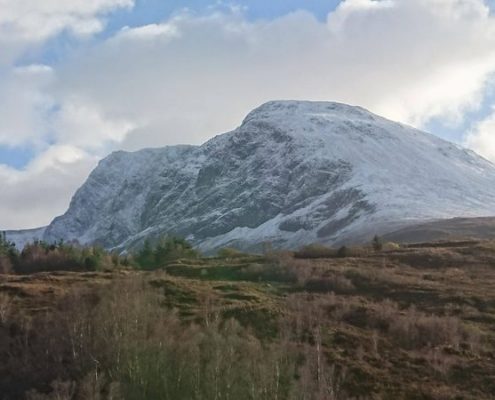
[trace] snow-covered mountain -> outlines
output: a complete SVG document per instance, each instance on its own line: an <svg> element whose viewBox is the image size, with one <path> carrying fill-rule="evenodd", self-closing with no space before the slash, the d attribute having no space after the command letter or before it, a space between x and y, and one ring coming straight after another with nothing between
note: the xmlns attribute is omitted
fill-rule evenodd
<svg viewBox="0 0 495 400"><path fill-rule="evenodd" d="M37 240L42 240L46 229L46 227L42 227L40 228L29 229L23 230L11 230L5 231L6 237L8 240L16 244L17 249L23 249L27 243L32 243Z"/></svg>
<svg viewBox="0 0 495 400"><path fill-rule="evenodd" d="M334 243L367 240L376 233L383 233L423 221L457 216L470 217L495 215L495 166L475 153L431 135L375 115L361 108L336 103L318 102L274 101L265 104L250 113L236 130L216 137L201 146L178 146L143 150L133 153L117 152L102 160L73 198L68 212L54 220L45 233L45 240L76 239L83 243L97 242L108 248L134 246L148 236L175 234L186 237L204 251L226 246L255 249L266 241L277 247L295 248L311 242Z"/></svg>

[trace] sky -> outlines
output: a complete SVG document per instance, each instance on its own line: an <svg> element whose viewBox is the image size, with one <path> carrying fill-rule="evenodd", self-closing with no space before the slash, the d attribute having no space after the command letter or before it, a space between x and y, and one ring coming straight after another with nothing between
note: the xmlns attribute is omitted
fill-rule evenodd
<svg viewBox="0 0 495 400"><path fill-rule="evenodd" d="M182 143L201 144L214 135L234 129L250 110L269 100L288 99L337 101L362 106L378 114L419 128L472 149L495 162L495 1L481 0L183 0L0 0L0 225L0 229L22 229L46 225L56 216L65 212L74 193L101 159L114 150L134 150Z"/></svg>

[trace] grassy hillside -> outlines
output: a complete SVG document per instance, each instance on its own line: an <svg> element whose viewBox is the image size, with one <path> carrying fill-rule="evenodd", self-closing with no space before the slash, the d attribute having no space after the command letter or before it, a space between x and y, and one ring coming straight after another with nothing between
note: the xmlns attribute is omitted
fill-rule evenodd
<svg viewBox="0 0 495 400"><path fill-rule="evenodd" d="M276 253L260 256L224 252L223 257L176 260L168 263L162 270L148 272L119 269L107 272L51 272L28 275L0 275L0 398L7 399L322 399L495 399L495 241L421 244L404 247L389 246L379 251L368 249L349 249L345 252L324 252Z"/></svg>

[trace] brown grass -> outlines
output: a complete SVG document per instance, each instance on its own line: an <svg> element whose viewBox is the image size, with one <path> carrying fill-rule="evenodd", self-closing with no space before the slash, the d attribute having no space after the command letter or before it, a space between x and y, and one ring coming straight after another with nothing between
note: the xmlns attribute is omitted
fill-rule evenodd
<svg viewBox="0 0 495 400"><path fill-rule="evenodd" d="M238 365L224 351L225 343L231 343L243 371L249 371L249 365L264 365L260 374L249 372L248 378L265 388L271 385L261 376L272 379L280 353L298 356L284 365L297 371L290 395L314 400L331 399L492 399L495 392L495 255L492 243L483 243L407 248L390 248L345 258L296 258L290 253L270 253L263 257L246 256L223 259L180 260L172 265L169 272L155 273L118 272L85 274L67 273L36 274L28 277L0 275L0 292L10 295L11 315L27 314L26 323L15 323L18 333L44 327L48 333L43 340L30 338L31 355L21 357L8 369L17 373L16 384L30 389L28 376L36 376L43 385L34 387L45 394L62 392L68 383L76 381L78 397L87 392L84 398L112 392L116 398L138 398L122 382L129 382L129 373L148 388L144 390L150 399L164 388L158 385L153 389L152 379L135 373L142 368L152 377L158 367L168 371L161 358L185 368L184 372L197 368L197 357L205 343L198 338L208 337L208 346L221 356L223 365ZM106 302L92 303L92 291L111 286ZM80 367L59 369L62 349ZM143 343L148 343L155 357L136 352ZM121 280L145 280L133 288L126 288ZM223 366L217 375L204 376L211 383L227 373ZM107 367L95 368L109 363L121 366L109 374ZM238 321L226 331L222 327L231 317ZM5 337L0 337L0 355L6 342ZM155 348L161 339L165 352ZM63 383L56 389L50 386L52 382ZM29 357L40 358L43 362L31 362ZM49 376L44 366L53 364ZM24 364L36 369L29 374ZM7 324L11 330L12 319L8 316ZM215 395L206 391L205 400ZM58 357L46 357L47 350ZM133 365L136 355L142 361ZM111 361L120 354L120 362Z"/></svg>

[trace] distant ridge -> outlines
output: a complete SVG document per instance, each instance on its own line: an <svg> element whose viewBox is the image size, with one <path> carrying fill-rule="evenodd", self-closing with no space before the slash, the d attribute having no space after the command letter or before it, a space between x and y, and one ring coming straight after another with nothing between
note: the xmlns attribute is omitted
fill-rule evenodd
<svg viewBox="0 0 495 400"><path fill-rule="evenodd" d="M44 238L44 234L47 227L41 227L39 228L30 229L22 230L9 230L5 231L7 239L16 244L17 249L23 249L26 244L32 242L36 240L41 240Z"/></svg>
<svg viewBox="0 0 495 400"><path fill-rule="evenodd" d="M387 234L383 237L387 240L403 243L428 242L437 241L460 240L469 240L473 239L482 240L495 240L495 217L486 217L484 218L456 218L429 222L406 227L396 231Z"/></svg>

